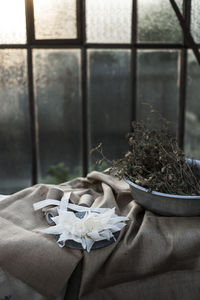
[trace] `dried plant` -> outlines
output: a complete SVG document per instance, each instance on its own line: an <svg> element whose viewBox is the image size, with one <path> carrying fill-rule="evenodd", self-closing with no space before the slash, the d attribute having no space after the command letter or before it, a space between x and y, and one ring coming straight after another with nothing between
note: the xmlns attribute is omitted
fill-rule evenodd
<svg viewBox="0 0 200 300"><path fill-rule="evenodd" d="M100 164L105 160L111 167L110 172L120 178L124 176L139 185L146 188L151 192L153 190L165 193L184 195L200 195L200 185L198 177L197 167L193 161L188 162L185 158L184 152L179 148L176 140L172 135L169 130L166 122L164 122L162 128L156 130L141 122L133 122L133 131L127 135L129 145L127 153L122 158L115 160L110 160L105 157L103 151L101 144L92 150L99 153L101 157L97 163Z"/></svg>

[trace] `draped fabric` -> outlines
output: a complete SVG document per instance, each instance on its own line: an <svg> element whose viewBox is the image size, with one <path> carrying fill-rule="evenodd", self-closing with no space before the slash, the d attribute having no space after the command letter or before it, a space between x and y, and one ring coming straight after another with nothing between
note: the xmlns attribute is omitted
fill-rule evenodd
<svg viewBox="0 0 200 300"><path fill-rule="evenodd" d="M144 300L148 299L153 300L185 299L200 300L200 217L162 217L145 210L134 202L130 193L129 187L126 183L106 174L98 172L92 172L85 178L77 178L69 182L56 186L64 192L71 192L70 201L75 204L91 207L115 207L118 215L128 216L129 220L115 243L103 248L89 252L65 248L59 248L54 236L42 234L37 230L48 226L41 211L33 211L33 203L46 199L53 193L53 198L60 201L61 193L52 185L37 185L19 192L8 197L0 203L0 268L4 271L33 289L37 293L43 295L44 299L55 299L63 290L67 284L73 271L82 259L82 269L79 300L105 300L109 299L122 300Z"/></svg>

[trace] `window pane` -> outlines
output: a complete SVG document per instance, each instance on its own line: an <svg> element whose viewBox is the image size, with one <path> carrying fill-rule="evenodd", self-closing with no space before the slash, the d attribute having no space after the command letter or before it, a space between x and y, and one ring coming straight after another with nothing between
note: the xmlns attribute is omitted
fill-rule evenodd
<svg viewBox="0 0 200 300"><path fill-rule="evenodd" d="M172 122L172 128L175 134L176 128L177 117L178 101L178 71L177 65L179 53L178 51L162 51L144 50L138 52L138 82L137 105L138 119L142 120L146 120L150 117L155 125L155 126L159 126L158 115L154 114L150 114L150 110L148 105L144 105L143 103L148 103L163 116L168 120Z"/></svg>
<svg viewBox="0 0 200 300"><path fill-rule="evenodd" d="M36 100L38 108L39 127L40 161L40 180L46 180L48 170L50 166L62 163L68 168L69 176L77 176L81 174L81 121L80 76L80 50L40 50L34 50L34 78L36 90Z"/></svg>
<svg viewBox="0 0 200 300"><path fill-rule="evenodd" d="M131 39L131 26L132 4L132 0L88 0L86 2L86 14L87 36L87 41L94 43L130 43Z"/></svg>
<svg viewBox="0 0 200 300"><path fill-rule="evenodd" d="M187 90L187 100L186 104L185 137L185 151L189 156L193 158L200 159L200 104L199 100L200 90L200 68L192 51L190 50L188 53L188 67Z"/></svg>
<svg viewBox="0 0 200 300"><path fill-rule="evenodd" d="M25 50L0 50L0 108L0 154L1 152L0 161L0 193L11 193L21 189L30 185L31 181L30 177L31 173L31 158L29 122L29 115L27 93L27 77L26 54Z"/></svg>
<svg viewBox="0 0 200 300"><path fill-rule="evenodd" d="M107 157L112 159L121 156L127 148L127 142L125 138L126 133L130 131L131 111L131 90L130 67L130 50L88 50L88 59L89 63L88 67L89 77L88 81L89 113L90 143L90 150L96 146L101 142L103 143L103 148ZM95 159L95 155L90 158L90 163L94 163Z"/></svg>
<svg viewBox="0 0 200 300"><path fill-rule="evenodd" d="M25 5L24 0L1 0L0 3L0 43L3 44L22 44L26 42L26 34L25 13Z"/></svg>
<svg viewBox="0 0 200 300"><path fill-rule="evenodd" d="M77 30L76 25L77 27L76 12L76 0L34 0L34 7L35 25L35 29L36 39L72 39L77 38Z"/></svg>
<svg viewBox="0 0 200 300"><path fill-rule="evenodd" d="M191 6L192 4L191 17L191 30L194 38L197 43L200 43L200 1L198 0L192 0Z"/></svg>
<svg viewBox="0 0 200 300"><path fill-rule="evenodd" d="M182 41L182 31L179 22L171 5L169 0L138 0L138 37L139 41L144 42L174 42L174 43ZM177 0L176 3L182 11L182 0Z"/></svg>

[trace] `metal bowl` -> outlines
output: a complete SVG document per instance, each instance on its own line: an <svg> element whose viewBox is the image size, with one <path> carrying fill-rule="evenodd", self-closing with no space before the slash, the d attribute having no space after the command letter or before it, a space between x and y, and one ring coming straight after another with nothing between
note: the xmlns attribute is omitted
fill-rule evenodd
<svg viewBox="0 0 200 300"><path fill-rule="evenodd" d="M156 192L157 191L148 192L148 190L134 183L128 179L124 177L125 182L127 182L130 186L131 192L134 199L138 204L151 211L157 214L165 216L200 216L200 196L188 196L176 195L164 193ZM200 160L192 160L198 167L198 172L197 176L200 175ZM186 159L190 164L192 161L191 159Z"/></svg>

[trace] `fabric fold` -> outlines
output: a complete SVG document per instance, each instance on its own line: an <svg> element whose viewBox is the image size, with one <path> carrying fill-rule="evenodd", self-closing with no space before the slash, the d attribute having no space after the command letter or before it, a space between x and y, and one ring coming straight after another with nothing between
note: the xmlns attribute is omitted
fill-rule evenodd
<svg viewBox="0 0 200 300"><path fill-rule="evenodd" d="M67 284L72 273L82 259L81 283L78 300L108 300L112 299L119 300L130 300L134 299L141 300L169 299L186 300L200 300L199 284L200 280L200 231L199 227L200 217L163 217L144 210L132 198L129 187L126 183L106 174L94 171L85 178L76 178L59 186L43 185L37 185L19 192L8 197L0 203L0 268L30 286L47 299L54 299ZM70 199L73 205L79 205L83 207L104 208L116 207L120 215L128 217L127 226L122 229L116 242L104 248L88 252L65 248L59 248L54 237L37 232L40 229L46 227L45 210L33 211L33 203L52 198L49 194L52 187L61 191L55 191L53 199L60 201L64 194L71 193ZM90 240L84 241L90 248Z"/></svg>

